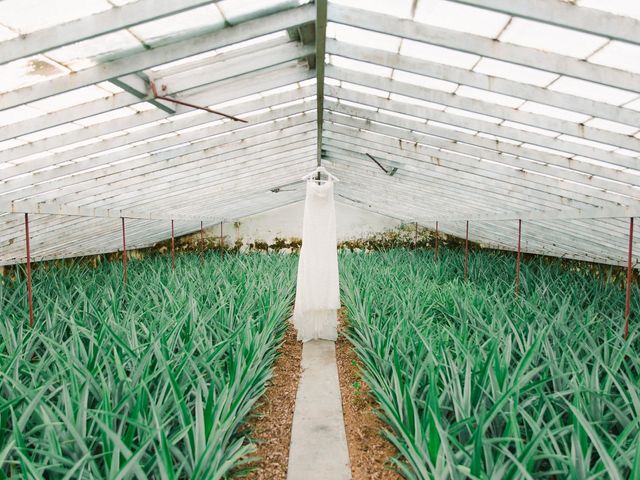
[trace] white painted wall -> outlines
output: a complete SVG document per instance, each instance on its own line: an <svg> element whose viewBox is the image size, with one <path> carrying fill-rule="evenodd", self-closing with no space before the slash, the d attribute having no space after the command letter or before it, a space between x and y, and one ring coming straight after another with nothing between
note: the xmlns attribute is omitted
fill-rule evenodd
<svg viewBox="0 0 640 480"><path fill-rule="evenodd" d="M223 224L225 242L234 242L238 239L242 239L245 245L252 243L257 240L272 243L276 237L286 239L302 237L302 229L304 202L300 202L256 215L243 218L238 221L239 227L232 224ZM362 209L336 202L337 237L339 241L357 238L364 238L371 234L400 226L400 221L373 213ZM211 235L219 234L215 227L206 232Z"/></svg>

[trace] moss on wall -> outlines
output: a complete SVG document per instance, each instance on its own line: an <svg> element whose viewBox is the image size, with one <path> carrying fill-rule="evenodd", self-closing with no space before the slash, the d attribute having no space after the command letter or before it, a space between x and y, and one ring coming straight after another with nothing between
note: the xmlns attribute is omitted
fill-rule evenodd
<svg viewBox="0 0 640 480"><path fill-rule="evenodd" d="M434 248L436 239L435 232L422 226L416 228L415 224L403 224L397 228L373 234L365 238L356 238L343 241L339 243L338 248L354 251L367 251L386 250L394 248L403 248L407 249L422 248ZM455 248L464 246L465 241L456 237L450 236L439 232L438 237L439 246ZM480 245L473 242L469 242L469 248L480 248Z"/></svg>
<svg viewBox="0 0 640 480"><path fill-rule="evenodd" d="M338 248L342 250L356 251L375 251L401 248L408 249L434 249L436 236L433 230L411 223L373 234L363 238L355 238L339 242ZM242 253L251 251L290 254L299 252L302 245L302 239L297 237L285 238L276 237L271 243L257 239L247 244L239 235L240 225L237 221L234 225L236 239L232 243L229 235L224 235L221 243L220 236L211 230L205 230L204 241L204 250L232 253ZM548 256L542 256L545 262L554 263L560 262L563 267L576 272L589 271L593 275L606 281L624 285L626 281L626 268L595 263ZM33 262L33 268L43 268L47 270L62 265L87 265L95 267L106 261L122 261L122 251L106 254L69 258L44 262ZM171 250L171 239L166 239L146 248L127 250L127 258L137 260L156 255L169 255ZM176 255L185 252L199 252L201 248L200 231L175 238ZM465 239L438 232L438 243L441 248L464 249ZM15 282L16 274L24 275L24 264L0 266L0 275ZM480 243L469 241L469 251L480 249L496 250ZM523 261L540 255L522 253ZM634 280L640 284L640 274L634 270ZM502 252L506 255L516 255L512 252Z"/></svg>

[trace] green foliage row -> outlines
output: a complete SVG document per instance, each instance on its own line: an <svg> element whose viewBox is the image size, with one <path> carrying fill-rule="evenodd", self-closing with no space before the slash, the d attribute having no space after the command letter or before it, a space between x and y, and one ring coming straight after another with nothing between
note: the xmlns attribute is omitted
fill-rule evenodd
<svg viewBox="0 0 640 480"><path fill-rule="evenodd" d="M242 466L254 448L238 429L264 390L285 328L294 293L295 257L270 255L227 255L222 259L212 252L201 267L199 254L179 255L175 274L168 256L129 262L127 289L122 288L122 264L109 262L92 269L87 266L38 268L34 273L35 328L28 328L24 278L14 282L4 279L0 289L0 478L69 479L179 478L214 479L225 477Z"/></svg>
<svg viewBox="0 0 640 480"><path fill-rule="evenodd" d="M618 284L593 277L589 271L570 271L545 259L528 259L522 264L520 297L514 295L515 256L496 252L478 251L471 253L469 282L463 280L463 251L443 249L437 264L430 251L393 251L365 254L343 253L341 259L342 293L350 324L348 335L363 365L363 376L381 406L380 413L388 426L387 437L398 448L397 468L407 479L525 479L530 478L613 479L640 478L640 341L638 326L633 317L629 340L622 339L624 292ZM638 287L633 292L633 311L640 311Z"/></svg>

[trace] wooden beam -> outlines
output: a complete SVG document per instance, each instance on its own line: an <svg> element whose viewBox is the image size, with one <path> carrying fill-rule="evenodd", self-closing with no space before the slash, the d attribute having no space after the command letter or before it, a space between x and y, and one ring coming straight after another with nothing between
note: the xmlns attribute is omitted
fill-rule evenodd
<svg viewBox="0 0 640 480"><path fill-rule="evenodd" d="M603 36L611 39L640 45L640 21L631 17L613 14L603 10L580 7L574 3L564 0L451 0L458 3L491 10L506 14L553 25L564 28L568 28L591 34ZM630 8L633 2L629 2Z"/></svg>
<svg viewBox="0 0 640 480"><path fill-rule="evenodd" d="M623 108L610 104L533 85L481 73L461 68L411 57L383 50L342 42L332 39L327 39L327 53L355 60L384 66L412 73L506 95L588 115L634 126L640 126L640 112L627 108Z"/></svg>
<svg viewBox="0 0 640 480"><path fill-rule="evenodd" d="M632 157L584 144L547 136L534 132L497 124L475 118L457 115L421 105L415 105L343 88L328 85L326 89L327 95L376 108L399 113L419 118L428 118L429 120L461 128L485 133L512 140L572 154L579 155L615 165L633 169L637 168L637 160Z"/></svg>
<svg viewBox="0 0 640 480"><path fill-rule="evenodd" d="M213 0L138 0L138 1L113 8L81 18L32 32L0 43L0 64L52 50L60 47L131 27L138 24L151 21L173 15L211 3Z"/></svg>
<svg viewBox="0 0 640 480"><path fill-rule="evenodd" d="M287 80L286 72L290 73L291 83L295 83L304 71L302 67L295 69L280 66L264 68L260 73L261 82L257 86L255 80L257 60L264 50L258 50L252 45L252 51L241 56L245 61L243 69L236 68L224 70L224 62L210 62L219 68L215 75L202 76L194 72L178 82L175 76L161 78L160 82L172 83L166 87L179 90L171 90L171 94L187 102L210 105L242 97L260 90L266 90L283 85ZM101 98L76 105L5 126L0 131L0 141L24 135L132 105L150 99L148 88L142 79L133 74L121 77L113 81L125 83L133 88L129 91L121 92ZM152 111L157 118L169 117L172 113L184 113L188 111L186 107L172 106L171 111L166 110L162 112ZM296 60L298 49L290 48L291 60ZM194 94L192 90L206 84L207 90ZM149 116L149 112L141 112L139 122L145 124L145 116ZM99 128L98 124L82 129L83 134L86 135L85 131ZM220 61L224 55L220 55L215 58ZM259 64L264 63L264 55ZM81 132L76 131L76 136Z"/></svg>
<svg viewBox="0 0 640 480"><path fill-rule="evenodd" d="M306 5L245 22L211 33L142 51L68 75L7 92L0 95L0 103L6 109L79 88L140 71L233 44L309 22L313 20L314 12L314 5Z"/></svg>
<svg viewBox="0 0 640 480"><path fill-rule="evenodd" d="M325 71L328 77L417 99L478 114L492 117L567 135L626 149L640 152L640 139L633 136L587 126L578 123L540 114L528 112L486 101L469 98L454 94L394 80L388 78L329 65ZM639 131L637 126L634 131Z"/></svg>
<svg viewBox="0 0 640 480"><path fill-rule="evenodd" d="M400 37L512 63L585 80L609 86L640 93L640 75L631 72L595 64L576 58L499 41L490 38L419 23L414 21L331 3L328 13L329 21Z"/></svg>
<svg viewBox="0 0 640 480"><path fill-rule="evenodd" d="M13 202L0 202L0 212L13 213L47 214L52 215L78 216L100 218L126 218L152 220L167 220L176 219L185 220L204 219L213 221L220 218L206 215L176 215L169 212L143 212L132 210L116 210L75 207L55 202L41 203L26 201L22 201L18 206Z"/></svg>
<svg viewBox="0 0 640 480"><path fill-rule="evenodd" d="M533 172L560 180L566 180L580 185L576 190L585 193L584 186L589 187L588 194L603 199L615 201L624 201L626 197L632 199L640 196L640 188L633 184L635 175L611 168L598 166L575 159L549 155L558 161L541 163L536 157L506 155L497 150L481 148L472 143L468 144L444 138L435 137L421 133L420 126L413 130L405 130L382 123L368 122L364 119L334 115L332 111L327 111L325 116L327 122L325 129L331 130L340 125L359 128L365 133L369 132L396 138L399 146L412 149L414 145L429 147L434 151L430 153L438 158L439 150L444 150L449 154L457 153L463 156L469 156L511 167L520 171ZM613 181L608 178L609 171L618 178ZM598 173L593 172L590 167L598 168ZM484 139L488 144L495 143L488 139ZM605 175L599 176L602 171ZM397 118L389 115L391 119Z"/></svg>
<svg viewBox="0 0 640 480"><path fill-rule="evenodd" d="M635 197L640 195L640 191L635 184L637 177L633 172L612 168L608 166L585 161L579 158L571 158L553 153L515 144L483 137L465 132L432 125L408 118L404 118L383 112L376 112L351 106L332 103L328 107L325 117L327 121L372 131L412 142L422 143L435 147L483 157L520 168L527 165L539 172L584 183L592 186ZM349 115L335 115L333 112Z"/></svg>

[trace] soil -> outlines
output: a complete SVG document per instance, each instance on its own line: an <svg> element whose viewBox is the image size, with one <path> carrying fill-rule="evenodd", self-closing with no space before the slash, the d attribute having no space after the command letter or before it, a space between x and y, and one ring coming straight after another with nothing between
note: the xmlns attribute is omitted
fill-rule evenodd
<svg viewBox="0 0 640 480"><path fill-rule="evenodd" d="M246 425L257 448L253 455L257 460L243 466L242 471L253 470L241 477L253 480L286 480L291 432L296 395L301 372L302 343L297 341L295 329L290 324L274 366L273 376L267 389ZM336 357L341 391L343 412L353 480L402 480L401 476L395 471L390 459L398 454L397 450L381 435L385 426L375 413L378 405L360 374L360 364L350 343L343 334L348 319L341 309L338 339L336 343Z"/></svg>
<svg viewBox="0 0 640 480"><path fill-rule="evenodd" d="M302 350L302 343L297 341L294 327L290 324L286 333L284 342L279 351L279 355L274 364L273 376L252 417L246 426L251 432L251 437L258 448L253 455L259 459L249 464L243 465L243 469L248 468L255 469L242 477L254 480L286 480L293 417L296 395L299 381Z"/></svg>
<svg viewBox="0 0 640 480"><path fill-rule="evenodd" d="M340 313L339 334L336 344L336 356L341 389L343 413L352 471L352 480L394 480L403 478L394 469L390 459L398 454L397 449L382 436L382 432L385 426L375 412L378 406L367 385L362 379L360 373L361 366L351 344L343 334L348 320L343 308Z"/></svg>

